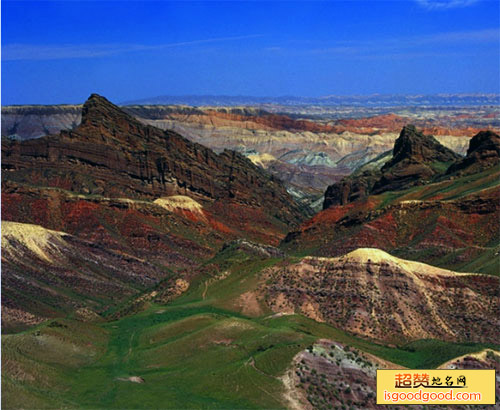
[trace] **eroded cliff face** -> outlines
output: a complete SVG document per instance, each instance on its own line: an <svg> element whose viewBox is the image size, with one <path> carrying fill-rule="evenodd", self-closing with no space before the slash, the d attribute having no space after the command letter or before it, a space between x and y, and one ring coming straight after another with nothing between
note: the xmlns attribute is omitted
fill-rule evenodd
<svg viewBox="0 0 500 410"><path fill-rule="evenodd" d="M357 110L364 116L353 115L354 106L336 110L334 106L324 112L317 107L306 105L302 108L282 106L278 104L269 104L262 107L256 106L245 106L223 107L176 105L132 105L120 106L124 111L145 122L163 129L183 124L187 126L198 127L271 131L300 131L314 133L328 133L341 134L345 132L372 135L379 135L398 132L401 128L410 122L414 122L428 134L443 136L474 136L480 128L478 124L483 124L487 119L496 120L497 116L494 111L478 109L469 113L446 111L440 113L437 107L434 112L424 109L421 114L408 112L383 114L369 115L370 110L362 109ZM80 125L82 105L27 105L2 107L2 135L24 139L36 138L44 135L56 133L63 129L70 129ZM429 113L436 114L429 117Z"/></svg>
<svg viewBox="0 0 500 410"><path fill-rule="evenodd" d="M304 218L302 212L280 182L236 152L228 151L217 154L204 146L190 142L175 132L166 132L143 124L102 97L93 94L83 106L81 124L73 130L50 136L24 141L3 140L2 147L2 236L4 278L2 285L5 326L12 329L35 324L47 318L73 313L80 308L88 309L96 316L153 287L169 295L177 294L174 286L198 265L215 254L224 242L239 238L248 238L259 242L278 244L289 228Z"/></svg>
<svg viewBox="0 0 500 410"><path fill-rule="evenodd" d="M268 111L255 107L202 107L198 108L186 106L144 106L134 105L121 108L143 123L167 130L173 130L195 142L200 143L218 152L228 149L234 150L254 159L256 163L284 181L288 187L305 195L321 196L326 188L379 154L391 148L401 128L410 122L414 122L437 137L441 143L462 154L466 151L468 139L477 132L477 121L483 121L479 111L469 119L462 119L451 113L430 118L426 112L423 117L391 114L368 116L363 118L337 119L339 114L318 116L314 107L304 109L304 113L286 112L291 107L267 106ZM73 118L73 110L81 111L81 106L55 106L51 107L7 107L3 108L2 135L24 139L49 134L42 125L46 123L54 124L50 127L50 133L56 133L61 129L71 129L76 127L80 120ZM267 156L272 160L260 161L261 156ZM349 116L353 114L348 110L344 114Z"/></svg>
<svg viewBox="0 0 500 410"><path fill-rule="evenodd" d="M273 311L289 313L297 311L317 321L326 322L359 335L386 342L401 342L426 338L435 338L453 341L485 341L494 342L500 335L498 331L498 318L500 314L500 281L498 277L474 274L460 274L421 263L398 259L376 248L359 249L339 258L328 258L306 257L297 263L269 269L264 290L267 302Z"/></svg>
<svg viewBox="0 0 500 410"><path fill-rule="evenodd" d="M14 106L2 107L1 136L13 139L18 139L22 140L27 139L38 138L46 135L57 134L62 130L68 130L77 127L81 121L81 115L82 105L56 105L52 106L34 105L28 105L24 106Z"/></svg>
<svg viewBox="0 0 500 410"><path fill-rule="evenodd" d="M392 156L383 162L379 160L378 167L365 167L326 189L323 210L333 205L343 205L366 197L371 194L378 194L388 191L395 191L409 188L416 185L423 185L430 182L437 176L443 174L450 165L460 160L461 156L443 145L432 136L424 134L411 125L403 127L403 128L392 149Z"/></svg>
<svg viewBox="0 0 500 410"><path fill-rule="evenodd" d="M375 194L383 192L404 189L417 185L421 185L429 182L433 177L442 173L444 168L449 164L460 159L459 155L441 144L432 136L421 133L413 126L405 126L402 130L399 137L395 142L393 150L393 157L381 167L382 177L373 185L373 193Z"/></svg>
<svg viewBox="0 0 500 410"><path fill-rule="evenodd" d="M482 131L471 139L465 158L461 159L450 166L446 173L451 174L466 175L480 172L490 167L497 165L500 161L500 136L494 132L490 131Z"/></svg>
<svg viewBox="0 0 500 410"><path fill-rule="evenodd" d="M93 94L82 108L82 124L72 131L63 131L58 135L20 142L16 141L4 141L2 145L2 163L6 180L43 186L62 188L76 193L102 195L108 197L125 197L133 199L152 199L179 194L191 196L202 201L211 202L223 201L260 209L285 224L295 224L302 216L301 211L280 183L240 154L232 151L223 151L220 155L201 145L191 142L174 132L161 130L143 124L102 97Z"/></svg>
<svg viewBox="0 0 500 410"><path fill-rule="evenodd" d="M301 210L278 181L237 153L228 150L218 154L173 132L166 132L143 124L102 97L93 94L82 108L82 123L72 131L63 131L59 134L25 141L2 141L2 218L5 227L2 238L4 277L2 285L5 326L12 328L35 324L47 318L85 308L100 314L145 290L161 283L167 289L177 279L164 268L177 272L189 271L215 254L224 242L238 238L248 238L260 242L278 244L290 227L302 220Z"/></svg>
<svg viewBox="0 0 500 410"><path fill-rule="evenodd" d="M393 115L378 116L360 119L327 121L316 122L259 112L247 112L243 115L225 111L208 109L195 113L179 113L171 112L161 117L149 118L149 108L137 107L136 114L144 121L164 129L173 129L190 136L192 140L205 144L218 152L226 147L240 151L251 158L255 158L255 162L267 169L291 186L306 192L312 190L318 192L352 172L381 153L391 149L402 127L414 119ZM462 154L465 153L471 130L454 129L447 132L438 127L439 134L438 139L441 143ZM261 155L271 155L272 159L260 161Z"/></svg>

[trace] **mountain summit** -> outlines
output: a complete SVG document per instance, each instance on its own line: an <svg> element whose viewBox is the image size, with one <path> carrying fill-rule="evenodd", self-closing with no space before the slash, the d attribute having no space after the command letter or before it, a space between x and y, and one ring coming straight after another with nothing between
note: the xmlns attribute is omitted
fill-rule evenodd
<svg viewBox="0 0 500 410"><path fill-rule="evenodd" d="M333 205L344 204L361 199L371 194L378 194L388 191L395 191L427 183L437 175L442 174L452 163L461 159L462 157L440 143L432 136L423 134L412 125L404 126L395 142L390 159L386 160L382 157L379 163L379 168L363 170L363 166L350 176L345 178L339 182L328 187L325 194L324 209Z"/></svg>
<svg viewBox="0 0 500 410"><path fill-rule="evenodd" d="M492 131L488 130L486 131L481 131L470 140L470 142L466 157L451 165L446 174L458 173L464 175L482 171L483 170L500 162L500 136Z"/></svg>
<svg viewBox="0 0 500 410"><path fill-rule="evenodd" d="M117 106L113 104L104 97L97 94L91 94L82 107L82 119L79 127L74 131L85 135L89 138L93 136L108 137L112 136L116 138L136 136L140 138L144 137L143 132L145 126L136 119L123 111Z"/></svg>
<svg viewBox="0 0 500 410"><path fill-rule="evenodd" d="M404 189L427 182L434 176L441 173L453 162L462 158L460 156L441 144L432 136L424 134L411 125L407 125L402 130L399 137L395 142L392 159L385 163L381 169L382 175L380 179L373 185L373 192L375 194L387 191Z"/></svg>
<svg viewBox="0 0 500 410"><path fill-rule="evenodd" d="M407 165L410 163L422 163L443 162L453 161L461 158L460 156L441 144L431 135L425 135L417 130L413 125L406 125L402 130L398 139L396 139L393 150L393 158L383 166L382 171L392 169L398 164Z"/></svg>
<svg viewBox="0 0 500 410"><path fill-rule="evenodd" d="M114 198L127 198L139 200L149 200L172 195L186 195L210 205L225 209L228 214L237 211L240 215L242 208L257 210L263 216L274 218L284 225L297 223L302 217L302 212L281 183L238 153L227 150L217 154L204 146L192 142L173 131L165 131L143 124L100 95L92 94L83 106L81 125L70 131L63 131L59 134L22 142L6 141L2 144L3 169L9 169L9 179L21 183L30 183L35 179L39 186L62 188L80 194L91 194Z"/></svg>

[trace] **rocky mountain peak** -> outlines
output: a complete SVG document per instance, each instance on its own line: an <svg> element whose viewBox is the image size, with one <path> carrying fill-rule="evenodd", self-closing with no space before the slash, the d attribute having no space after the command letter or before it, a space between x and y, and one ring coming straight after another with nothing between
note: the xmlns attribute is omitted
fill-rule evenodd
<svg viewBox="0 0 500 410"><path fill-rule="evenodd" d="M460 161L462 157L440 143L432 136L419 131L412 125L406 125L402 129L398 138L396 139L392 153L392 158L386 162L380 169L375 168L356 173L328 187L325 193L324 209L334 205L343 205L366 197L372 194L379 194L383 192L401 190L417 185L421 185L429 182L436 176L442 174L452 162Z"/></svg>
<svg viewBox="0 0 500 410"><path fill-rule="evenodd" d="M489 151L496 152L498 157L500 154L500 136L494 132L490 130L485 130L487 131L482 131L477 134L470 140L470 144L467 152L467 156L469 156L475 152L484 151Z"/></svg>
<svg viewBox="0 0 500 410"><path fill-rule="evenodd" d="M87 123L95 119L100 119L101 117L116 116L122 116L123 114L118 108L104 97L94 93L92 93L83 105L82 112L82 124Z"/></svg>
<svg viewBox="0 0 500 410"><path fill-rule="evenodd" d="M414 125L406 125L403 128L398 139L396 139L393 151L393 158L384 165L383 169L387 170L402 161L417 162L446 162L458 160L460 156L448 148L439 143L433 136L424 134L416 129Z"/></svg>
<svg viewBox="0 0 500 410"><path fill-rule="evenodd" d="M482 131L475 135L470 141L466 157L461 159L450 166L447 171L447 174L457 173L464 174L479 172L497 164L500 163L500 136L491 130L485 130L487 131Z"/></svg>
<svg viewBox="0 0 500 410"><path fill-rule="evenodd" d="M122 110L117 106L112 103L105 98L93 92L84 104L82 110L82 118L80 126L76 130L79 134L84 134L88 137L94 136L107 137L105 136L118 137L133 134L140 134L142 130L146 127L136 119Z"/></svg>
<svg viewBox="0 0 500 410"><path fill-rule="evenodd" d="M9 176L17 175L18 181L23 182L32 180L28 170L36 169L39 186L62 188L77 193L98 195L111 198L125 198L150 201L165 197L182 196L209 204L231 224L235 215L241 216L241 221L252 220L263 220L266 225L260 232L271 232L268 227L273 226L279 234L290 224L295 224L303 218L303 211L294 201L280 182L237 152L226 150L219 154L170 130L163 130L141 123L102 96L93 93L82 107L82 123L75 129L62 131L57 135L24 142L6 141L2 145L2 165L13 172ZM239 226L245 226L242 221Z"/></svg>

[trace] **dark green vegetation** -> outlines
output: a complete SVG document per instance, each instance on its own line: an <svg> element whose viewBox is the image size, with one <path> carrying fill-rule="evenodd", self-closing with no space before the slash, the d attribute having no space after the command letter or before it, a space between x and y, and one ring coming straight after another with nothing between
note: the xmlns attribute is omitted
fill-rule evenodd
<svg viewBox="0 0 500 410"><path fill-rule="evenodd" d="M290 365L295 354L322 338L335 340L404 366L419 368L433 367L458 355L481 350L486 344L454 344L431 340L416 342L397 348L383 346L351 335L326 324L322 324L298 315L272 316L263 306L261 314L255 317L242 314L237 304L240 295L256 287L260 270L282 260L253 257L238 249L228 249L206 264L207 272L219 265L226 272L219 280L213 271L199 278L187 293L169 305L150 304L145 311L114 321L97 324L86 323L70 319L56 319L21 333L3 336L2 345L2 408L52 408L56 407L113 408L284 408L283 385L279 378ZM142 384L128 381L128 377L141 377Z"/></svg>

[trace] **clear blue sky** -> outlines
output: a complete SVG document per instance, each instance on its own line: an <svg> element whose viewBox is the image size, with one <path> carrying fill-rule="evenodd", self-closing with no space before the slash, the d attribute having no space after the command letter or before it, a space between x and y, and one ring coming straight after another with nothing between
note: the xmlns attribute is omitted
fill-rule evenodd
<svg viewBox="0 0 500 410"><path fill-rule="evenodd" d="M243 2L79 1L2 1L2 104L47 103L81 103L94 91L116 102L160 95L179 95L196 94L270 96L291 95L298 96L343 95L380 93L417 94L442 93L499 93L500 71L500 3L496 0L434 0L267 2L263 1Z"/></svg>

